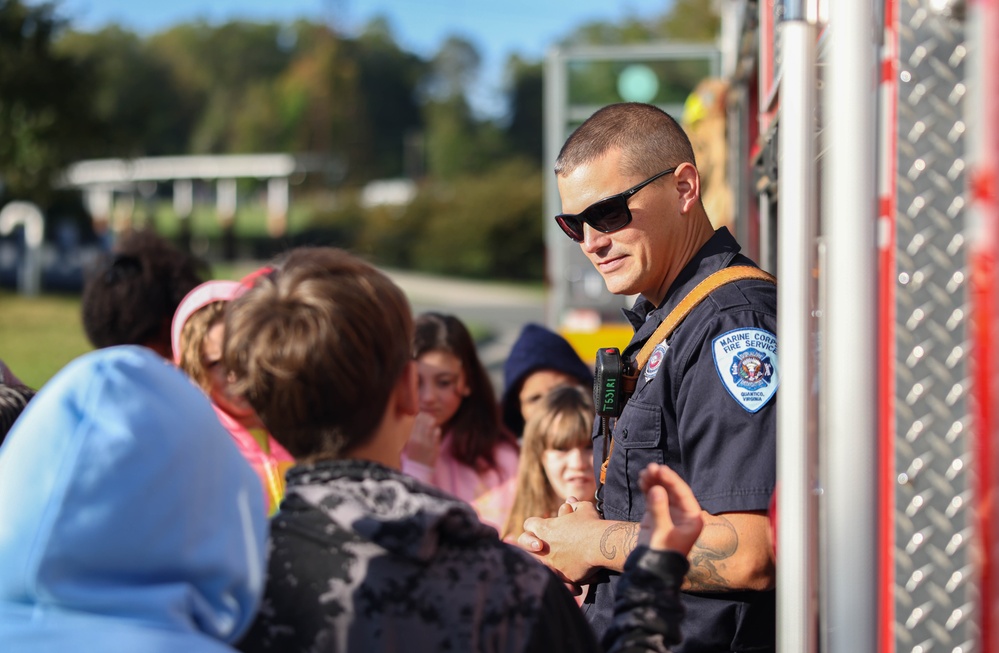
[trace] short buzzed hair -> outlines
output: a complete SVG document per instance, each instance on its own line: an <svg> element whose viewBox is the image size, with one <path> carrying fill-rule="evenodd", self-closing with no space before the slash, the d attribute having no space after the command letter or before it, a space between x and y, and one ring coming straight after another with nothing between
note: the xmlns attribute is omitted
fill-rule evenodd
<svg viewBox="0 0 999 653"><path fill-rule="evenodd" d="M230 304L225 323L224 364L235 376L234 390L246 398L271 434L298 459L313 460L339 457L370 440L381 421L389 400L411 358L413 324L410 306L403 292L389 278L369 264L344 250L323 247L294 249L273 272L257 277L253 287Z"/></svg>
<svg viewBox="0 0 999 653"><path fill-rule="evenodd" d="M554 168L556 175L562 176L570 174L579 166L590 162L615 149L622 150L622 175L647 177L685 162L696 165L693 149L688 137L680 125L666 112L652 105L639 103L620 103L603 107L591 116L571 134L561 149Z"/></svg>

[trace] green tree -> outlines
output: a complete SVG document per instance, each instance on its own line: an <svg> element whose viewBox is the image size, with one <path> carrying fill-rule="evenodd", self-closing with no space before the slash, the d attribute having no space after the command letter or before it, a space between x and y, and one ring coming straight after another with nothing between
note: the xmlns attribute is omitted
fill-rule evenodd
<svg viewBox="0 0 999 653"><path fill-rule="evenodd" d="M0 178L5 196L43 201L51 194L54 179L67 163L77 158L100 135L89 109L88 90L93 79L91 71L69 57L55 52L52 44L65 25L57 18L53 4L28 5L18 0L0 0Z"/></svg>
<svg viewBox="0 0 999 653"><path fill-rule="evenodd" d="M715 3L707 3L702 0L675 0L670 11L655 24L656 33L661 37L692 42L707 42L715 40L720 33L721 20Z"/></svg>
<svg viewBox="0 0 999 653"><path fill-rule="evenodd" d="M440 179L451 180L463 174L481 171L484 157L480 145L476 121L466 98L467 90L478 74L481 62L481 58L473 43L463 38L451 35L443 44L430 62L430 71L421 89L424 98L425 142L428 169L431 175Z"/></svg>
<svg viewBox="0 0 999 653"><path fill-rule="evenodd" d="M376 18L367 24L354 44L355 57L358 67L359 81L360 124L354 135L352 147L352 167L359 176L371 178L396 176L415 171L406 169L406 148L411 135L422 130L422 120L417 97L417 89L422 78L427 74L428 64L415 55L401 50L395 41L387 18Z"/></svg>
<svg viewBox="0 0 999 653"><path fill-rule="evenodd" d="M420 269L438 273L486 278L540 279L542 275L544 252L540 216L542 201L542 179L534 165L514 160L497 165L488 175L462 177L445 191L435 192L433 205L414 204L400 221L404 224L420 224L421 237L412 239L411 252L413 265Z"/></svg>
<svg viewBox="0 0 999 653"><path fill-rule="evenodd" d="M260 23L233 21L217 26L200 22L179 25L151 37L148 47L170 70L179 105L196 107L196 118L186 141L175 145L182 150L207 153L240 152L280 149L287 134L283 129L268 122L269 118L280 114L278 99L269 97L269 91L275 89L280 77L285 74L296 55L294 40L288 38L287 26L274 22ZM242 117L247 111L254 115Z"/></svg>
<svg viewBox="0 0 999 653"><path fill-rule="evenodd" d="M357 129L359 112L358 89L358 67L350 52L350 46L324 25L312 25L299 31L306 44L297 50L296 57L278 81L282 122L291 133L287 148L293 151L340 155L344 153L344 144L352 140L352 131Z"/></svg>
<svg viewBox="0 0 999 653"><path fill-rule="evenodd" d="M155 155L177 154L179 145L185 144L195 118L194 108L185 102L176 89L169 67L149 50L147 43L135 33L113 25L93 33L69 31L57 42L57 49L93 70L95 76L91 99L94 114L106 127L107 136L96 149L86 154L93 157Z"/></svg>
<svg viewBox="0 0 999 653"><path fill-rule="evenodd" d="M714 3L701 0L674 0L669 10L656 19L630 17L619 23L596 21L582 25L566 38L564 43L574 45L613 45L639 43L665 39L687 42L708 42L717 38L720 30L720 18Z"/></svg>
<svg viewBox="0 0 999 653"><path fill-rule="evenodd" d="M509 112L504 131L504 137L510 152L516 156L522 156L540 166L543 155L543 68L541 63L527 61L514 54L507 63L506 70Z"/></svg>

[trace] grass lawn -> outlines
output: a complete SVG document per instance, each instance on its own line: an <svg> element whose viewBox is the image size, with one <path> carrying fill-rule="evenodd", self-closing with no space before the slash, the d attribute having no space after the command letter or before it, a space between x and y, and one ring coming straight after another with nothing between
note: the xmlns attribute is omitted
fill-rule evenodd
<svg viewBox="0 0 999 653"><path fill-rule="evenodd" d="M33 298L25 298L9 290L0 290L0 357L24 383L33 388L39 388L60 369L74 358L92 349L83 331L80 315L80 300L79 296L43 295Z"/></svg>
<svg viewBox="0 0 999 653"><path fill-rule="evenodd" d="M23 382L33 388L38 389L71 360L93 349L83 331L80 314L80 297L76 295L44 294L34 298L26 298L9 289L0 289L0 357ZM214 278L237 279L256 268L254 264L221 264L213 266Z"/></svg>
<svg viewBox="0 0 999 653"><path fill-rule="evenodd" d="M80 297L76 295L46 294L33 298L26 298L9 289L0 289L0 357L20 379L30 387L38 389L71 360L93 349L83 331L80 314ZM259 262L214 263L211 270L213 278L238 280L259 267ZM468 327L475 341L480 343L495 334L490 326L467 321Z"/></svg>

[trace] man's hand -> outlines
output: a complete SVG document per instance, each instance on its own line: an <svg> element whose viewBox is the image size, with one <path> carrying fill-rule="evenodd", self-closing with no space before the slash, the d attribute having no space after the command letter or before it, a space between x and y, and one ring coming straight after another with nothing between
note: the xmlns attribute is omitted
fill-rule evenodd
<svg viewBox="0 0 999 653"><path fill-rule="evenodd" d="M591 502L567 503L560 508L558 517L552 518L528 518L524 525L525 532L518 538L518 545L533 554L552 569L567 583L578 584L585 582L599 569L605 568L622 572L627 555L636 547L639 528L637 523L602 520Z"/></svg>
<svg viewBox="0 0 999 653"><path fill-rule="evenodd" d="M700 535L703 527L702 510L690 487L668 466L652 463L639 475L639 485L645 495L646 509L641 524L638 542L657 550L672 550L686 556Z"/></svg>
<svg viewBox="0 0 999 653"><path fill-rule="evenodd" d="M578 584L592 574L594 568L588 558L587 551L593 547L592 539L595 535L599 539L599 532L605 524L592 503L586 502L566 503L560 507L557 518L528 518L524 524L525 531L518 539L518 546L532 553L557 573L565 582Z"/></svg>

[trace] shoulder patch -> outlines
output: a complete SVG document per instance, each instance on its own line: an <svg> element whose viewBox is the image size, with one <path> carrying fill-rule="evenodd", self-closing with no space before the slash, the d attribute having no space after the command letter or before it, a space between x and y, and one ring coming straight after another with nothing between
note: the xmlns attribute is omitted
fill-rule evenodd
<svg viewBox="0 0 999 653"><path fill-rule="evenodd" d="M661 366L667 350L668 346L665 342L661 342L655 347L646 364L644 371L644 377L646 382L651 381L657 374Z"/></svg>
<svg viewBox="0 0 999 653"><path fill-rule="evenodd" d="M779 372L776 336L769 331L757 328L743 328L729 331L715 338L712 342L712 353L716 369L726 390L747 412L754 413L760 410L775 393L779 384Z"/></svg>

